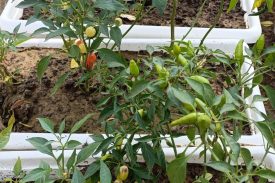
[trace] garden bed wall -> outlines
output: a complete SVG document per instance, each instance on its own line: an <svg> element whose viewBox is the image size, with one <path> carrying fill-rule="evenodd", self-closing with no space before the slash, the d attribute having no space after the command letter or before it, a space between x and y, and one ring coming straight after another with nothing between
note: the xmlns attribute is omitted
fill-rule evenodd
<svg viewBox="0 0 275 183"><path fill-rule="evenodd" d="M2 151L0 154L0 181L7 177L12 177L13 175L12 171L15 163L19 156L22 162L22 166L23 166L25 171L29 171L33 169L38 167L39 163L42 161L47 162L51 167L54 171L58 168L56 164L53 159L49 156L41 153L37 151ZM249 147L243 146L250 151L254 161L258 164L261 163L261 159L264 157L265 152L263 147ZM275 157L270 154L264 159L263 166L270 169L275 170ZM199 152L203 150L202 148L196 151L189 160L188 163L198 164L204 161L200 156ZM169 163L171 161L175 158L172 148L163 148L166 159ZM73 151L71 150L66 150L64 154L65 158L65 161L67 161ZM191 153L195 150L195 147L189 147L186 152L186 156ZM87 165L94 161L94 158L90 157L87 161L85 161L83 165ZM184 151L184 148L178 148L179 153ZM139 161L144 163L144 161L140 156ZM207 155L210 157L210 154ZM97 156L100 157L100 155ZM238 162L241 163L243 162Z"/></svg>
<svg viewBox="0 0 275 183"><path fill-rule="evenodd" d="M210 39L244 39L248 43L255 43L258 38L262 32L261 27L260 20L258 16L248 16L251 12L252 7L254 1L241 0L241 7L245 13L244 18L246 29L214 28L216 29L212 30L208 37ZM41 22L36 22L30 25L26 25L26 20L20 20L23 14L23 9L16 8L16 5L23 0L9 0L4 10L1 15L0 22L0 28L11 32L16 25L21 24L21 28L20 31L30 34L34 32L37 29L44 26ZM137 25L127 34L126 38L144 39L145 38L162 39L166 39L170 37L170 26L159 26L141 25ZM201 39L205 34L208 30L208 28L204 28L194 27L190 33L187 38L190 39ZM180 39L189 31L189 27L176 27L175 34L176 39ZM128 29L130 25L122 25L121 28L124 33ZM40 34L40 38L45 36L41 35Z"/></svg>

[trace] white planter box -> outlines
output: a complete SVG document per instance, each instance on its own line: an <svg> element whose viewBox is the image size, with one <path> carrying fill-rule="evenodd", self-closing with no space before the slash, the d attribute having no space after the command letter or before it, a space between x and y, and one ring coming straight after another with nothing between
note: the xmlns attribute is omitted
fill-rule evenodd
<svg viewBox="0 0 275 183"><path fill-rule="evenodd" d="M248 43L255 43L258 38L262 32L261 27L260 20L258 16L248 16L251 12L254 0L241 0L241 6L245 13L244 19L246 24L246 29L239 29L219 28L214 28L207 38L211 39L244 39ZM23 9L16 8L16 5L23 0L9 0L6 6L1 15L0 20L0 28L8 31L12 31L15 26L21 23L21 27L20 31L30 34L34 32L37 29L44 26L41 22L37 22L26 26L26 20L19 20L23 13ZM170 26L152 26L136 25L127 35L125 38L146 39L144 38L155 39L166 39L170 38ZM190 39L202 39L205 34L208 30L208 28L202 28L194 27L190 33L187 38ZM175 34L176 39L181 39L188 31L190 27L176 27ZM129 27L129 25L124 25L120 27L124 33Z"/></svg>
<svg viewBox="0 0 275 183"><path fill-rule="evenodd" d="M31 144L30 144L25 140L31 137L43 137L49 139L54 139L53 135L45 133L12 133L10 141L4 149L5 151L14 150L34 150ZM145 50L147 45L152 45L156 46L165 45L169 44L169 40L150 40L134 39L136 40L130 39L125 39L122 44L122 50L130 50L132 51ZM217 40L206 40L205 45L209 48L214 49L218 49L222 50L227 53L233 53L236 45L239 42L236 40L223 40L225 41ZM252 135L244 136L243 135L239 142L244 145L249 146L259 146L263 145L262 137L258 134L254 125L250 125L252 133ZM260 91L258 86L254 87L252 95L246 99L246 103L254 108L256 108L263 113L265 113L265 110L263 102L256 102L252 104L253 100L253 96L260 95ZM246 111L248 118L256 122L263 120L262 116L253 109L247 109ZM73 139L78 140L84 144L86 142L92 142L92 140L88 134L74 134L72 137ZM251 68L251 60L246 59L244 65L243 63L242 72L243 74L248 73L252 73L254 69L253 66ZM176 143L179 147L188 145L189 141L187 137L181 137L176 139ZM198 40L191 40L195 47L201 42ZM166 143L163 141L163 147L167 147ZM51 46L55 46L53 42L51 42ZM246 43L243 47L247 47ZM251 84L251 80L248 84ZM66 136L69 134L63 134Z"/></svg>
<svg viewBox="0 0 275 183"><path fill-rule="evenodd" d="M0 181L7 177L12 177L13 175L12 170L16 160L20 157L24 171L29 171L33 169L38 167L41 161L47 162L51 167L54 171L58 168L54 160L49 156L36 151L11 151L7 152L3 151L4 152L0 152ZM248 149L249 149L254 160L256 164L259 164L264 155L265 152L263 147L247 147L243 146ZM268 154L265 159L262 166L270 169L275 170L275 155ZM192 156L189 160L188 163L196 164L203 163L203 159L200 155L200 151L204 149L198 149ZM171 162L174 158L174 153L172 148L163 148L167 162ZM68 150L64 152L65 156L65 161L67 161L73 151ZM196 147L189 147L186 152L186 156L187 155L194 151ZM82 165L87 165L95 160L92 156ZM180 153L184 151L184 148L178 148L178 152ZM141 157L138 161L142 162L144 161ZM240 161L239 164L244 163ZM55 153L58 154L58 152Z"/></svg>

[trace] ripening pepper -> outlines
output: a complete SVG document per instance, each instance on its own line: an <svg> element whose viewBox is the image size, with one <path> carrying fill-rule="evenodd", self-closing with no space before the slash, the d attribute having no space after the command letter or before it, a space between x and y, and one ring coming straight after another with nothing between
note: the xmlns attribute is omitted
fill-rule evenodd
<svg viewBox="0 0 275 183"><path fill-rule="evenodd" d="M117 176L117 180L125 181L128 177L129 171L128 167L125 165L124 165L119 168L119 172Z"/></svg>
<svg viewBox="0 0 275 183"><path fill-rule="evenodd" d="M93 69L95 65L95 63L97 59L97 57L95 53L93 52L89 54L88 55L86 61L86 66L87 70Z"/></svg>
<svg viewBox="0 0 275 183"><path fill-rule="evenodd" d="M115 18L115 25L118 27L120 27L123 23L122 19L120 18Z"/></svg>
<svg viewBox="0 0 275 183"><path fill-rule="evenodd" d="M130 59L130 66L129 64L130 70L130 74L135 77L137 77L139 74L140 73L139 68L136 62L132 59L131 61Z"/></svg>
<svg viewBox="0 0 275 183"><path fill-rule="evenodd" d="M94 27L90 26L91 27L87 27L85 31L85 35L86 34L88 38L93 38L96 34L97 31L96 30Z"/></svg>
<svg viewBox="0 0 275 183"><path fill-rule="evenodd" d="M79 47L80 51L80 53L85 54L83 53L87 53L87 50L85 45L83 41L84 40L78 39L76 40L75 41L75 45L77 45Z"/></svg>

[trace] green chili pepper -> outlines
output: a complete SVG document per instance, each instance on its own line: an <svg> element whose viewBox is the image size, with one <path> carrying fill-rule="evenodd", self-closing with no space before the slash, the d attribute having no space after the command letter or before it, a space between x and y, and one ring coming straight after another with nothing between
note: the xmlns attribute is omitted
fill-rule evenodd
<svg viewBox="0 0 275 183"><path fill-rule="evenodd" d="M185 57L181 54L179 54L176 60L178 64L183 66L184 68L188 63L188 62Z"/></svg>
<svg viewBox="0 0 275 183"><path fill-rule="evenodd" d="M239 65L240 66L242 65L244 61L243 48L243 44L244 40L240 40L237 45L235 49L235 58Z"/></svg>
<svg viewBox="0 0 275 183"><path fill-rule="evenodd" d="M177 44L175 43L173 46L173 52L175 55L179 55L181 52L181 47Z"/></svg>
<svg viewBox="0 0 275 183"><path fill-rule="evenodd" d="M171 122L170 124L171 126L186 125L195 125L197 121L198 116L202 115L203 114L205 113L198 113L194 112L189 114L188 114L178 119Z"/></svg>
<svg viewBox="0 0 275 183"><path fill-rule="evenodd" d="M139 68L134 60L130 60L130 67L129 65L130 69L130 74L135 77L137 77L139 74L140 73Z"/></svg>
<svg viewBox="0 0 275 183"><path fill-rule="evenodd" d="M190 78L202 84L210 84L209 80L204 77L197 75L193 76L190 77Z"/></svg>

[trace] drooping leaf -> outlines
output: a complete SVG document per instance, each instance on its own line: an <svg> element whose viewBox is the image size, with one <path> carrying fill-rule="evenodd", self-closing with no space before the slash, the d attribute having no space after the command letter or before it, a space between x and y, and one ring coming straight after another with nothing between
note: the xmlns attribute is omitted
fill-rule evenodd
<svg viewBox="0 0 275 183"><path fill-rule="evenodd" d="M70 73L69 72L64 74L60 77L59 77L55 84L55 85L51 91L51 95L55 95L55 94L61 87L64 83L67 78L69 77Z"/></svg>
<svg viewBox="0 0 275 183"><path fill-rule="evenodd" d="M74 125L71 129L71 133L74 133L82 127L86 121L90 119L92 116L92 114L87 114L87 115L75 124Z"/></svg>
<svg viewBox="0 0 275 183"><path fill-rule="evenodd" d="M38 120L42 128L46 131L52 133L54 133L54 127L53 123L50 119L44 118L38 118Z"/></svg>
<svg viewBox="0 0 275 183"><path fill-rule="evenodd" d="M257 175L263 178L271 180L275 180L275 172L269 169L263 169L259 170L254 174Z"/></svg>
<svg viewBox="0 0 275 183"><path fill-rule="evenodd" d="M80 171L81 170L75 169L74 172L71 183L84 183L85 181L85 179L83 175Z"/></svg>
<svg viewBox="0 0 275 183"><path fill-rule="evenodd" d="M33 170L28 173L20 182L21 183L25 183L29 182L36 181L42 177L48 174L49 172L49 170L46 170L42 168L37 168Z"/></svg>
<svg viewBox="0 0 275 183"><path fill-rule="evenodd" d="M44 57L38 62L37 67L37 76L40 83L43 76L47 69L51 59L51 56L48 56Z"/></svg>
<svg viewBox="0 0 275 183"><path fill-rule="evenodd" d="M264 89L268 97L273 108L274 110L275 108L275 89L274 89L270 86L263 86Z"/></svg>
<svg viewBox="0 0 275 183"><path fill-rule="evenodd" d="M160 15L163 15L165 8L166 10L167 4L167 0L152 0L152 4L158 11Z"/></svg>
<svg viewBox="0 0 275 183"><path fill-rule="evenodd" d="M125 9L125 6L123 4L116 0L103 0L105 1L100 0L96 0L94 5L97 9L98 8L105 10L114 11L119 11Z"/></svg>
<svg viewBox="0 0 275 183"><path fill-rule="evenodd" d="M265 138L270 146L274 147L273 134L271 130L267 124L267 122L258 122L254 123L261 133Z"/></svg>
<svg viewBox="0 0 275 183"><path fill-rule="evenodd" d="M233 167L229 164L225 162L219 161L213 161L206 164L206 165L218 171L226 173L229 173L234 171L234 167Z"/></svg>
<svg viewBox="0 0 275 183"><path fill-rule="evenodd" d="M144 80L139 80L141 81L137 81L132 88L128 96L129 99L133 98L148 88L149 84L149 82Z"/></svg>
<svg viewBox="0 0 275 183"><path fill-rule="evenodd" d="M186 178L187 164L187 157L182 155L174 160L168 164L167 170L167 174L170 182L173 183L181 183L185 182Z"/></svg>
<svg viewBox="0 0 275 183"><path fill-rule="evenodd" d="M116 27L112 27L110 30L110 35L112 40L114 40L115 44L119 47L120 47L122 38L122 33L119 27L115 26Z"/></svg>
<svg viewBox="0 0 275 183"><path fill-rule="evenodd" d="M117 53L109 49L103 48L99 49L98 51L100 58L106 62L109 68L119 67L126 68L126 63L123 57Z"/></svg>
<svg viewBox="0 0 275 183"><path fill-rule="evenodd" d="M106 164L102 161L100 161L100 182L109 183L111 183L112 179L112 176L110 170Z"/></svg>
<svg viewBox="0 0 275 183"><path fill-rule="evenodd" d="M76 164L80 163L88 159L93 153L96 149L98 147L99 143L93 143L91 144L90 144L86 147L84 148L78 153L77 158Z"/></svg>
<svg viewBox="0 0 275 183"><path fill-rule="evenodd" d="M52 156L53 156L52 147L50 143L49 145L49 141L47 139L40 137L33 137L26 140L31 143L36 149L42 153Z"/></svg>
<svg viewBox="0 0 275 183"><path fill-rule="evenodd" d="M0 132L0 150L4 148L7 144L9 142L11 131L12 133L13 124L14 126L15 120L14 113L13 113L8 122L8 127L4 129Z"/></svg>

